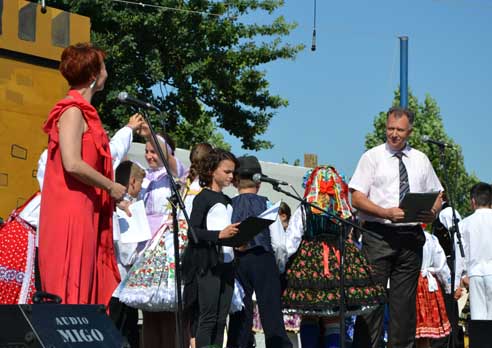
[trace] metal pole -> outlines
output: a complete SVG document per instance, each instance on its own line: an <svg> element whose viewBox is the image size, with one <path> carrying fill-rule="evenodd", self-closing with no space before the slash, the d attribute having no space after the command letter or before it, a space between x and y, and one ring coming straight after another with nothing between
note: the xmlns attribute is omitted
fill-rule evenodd
<svg viewBox="0 0 492 348"><path fill-rule="evenodd" d="M404 108L408 107L408 36L399 36L400 44L400 106Z"/></svg>

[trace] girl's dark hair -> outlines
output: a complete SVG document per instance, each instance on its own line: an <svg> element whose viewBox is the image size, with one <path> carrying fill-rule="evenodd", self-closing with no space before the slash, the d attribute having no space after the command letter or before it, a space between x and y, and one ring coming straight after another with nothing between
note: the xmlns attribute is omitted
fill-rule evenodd
<svg viewBox="0 0 492 348"><path fill-rule="evenodd" d="M291 210L288 204L282 201L279 207L278 215L279 214L286 214L288 218L289 221L291 217Z"/></svg>
<svg viewBox="0 0 492 348"><path fill-rule="evenodd" d="M158 133L158 135L162 137L169 146L170 147L172 151L171 155L175 157L176 143L172 137L167 133Z"/></svg>
<svg viewBox="0 0 492 348"><path fill-rule="evenodd" d="M239 163L235 156L231 152L221 149L212 149L209 154L200 160L197 164L196 169L198 173L200 186L205 187L211 185L212 181L213 173L218 167L221 161L225 160L229 160L235 163L235 173L239 167Z"/></svg>
<svg viewBox="0 0 492 348"><path fill-rule="evenodd" d="M198 171L197 168L198 164L201 160L209 155L213 148L210 144L206 143L198 143L193 146L190 152L189 159L191 163L189 170L188 178L193 182L198 175Z"/></svg>

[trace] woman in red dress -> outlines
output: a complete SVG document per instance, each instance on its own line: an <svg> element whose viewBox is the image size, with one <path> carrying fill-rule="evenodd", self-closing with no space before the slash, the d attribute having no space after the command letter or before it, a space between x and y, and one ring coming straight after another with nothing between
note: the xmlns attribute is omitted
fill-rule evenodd
<svg viewBox="0 0 492 348"><path fill-rule="evenodd" d="M70 89L66 97L58 102L52 110L43 128L48 135L48 157L42 194L39 233L39 262L42 290L60 296L65 304L108 304L112 294L120 279L113 249L112 230L113 200L117 202L122 199L126 191L125 187L113 181L113 172L108 139L96 110L90 103L94 94L103 89L107 76L104 60L105 55L102 51L87 44L78 44L64 49L61 58L60 71L70 85Z"/></svg>

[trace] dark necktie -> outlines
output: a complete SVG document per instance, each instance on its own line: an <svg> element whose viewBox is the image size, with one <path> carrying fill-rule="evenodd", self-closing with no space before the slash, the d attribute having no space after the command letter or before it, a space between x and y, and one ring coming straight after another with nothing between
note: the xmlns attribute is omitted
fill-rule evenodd
<svg viewBox="0 0 492 348"><path fill-rule="evenodd" d="M399 201L401 202L406 193L410 191L410 189L408 179L408 175L406 167L402 160L402 158L404 154L401 152L395 153L395 157L397 157L399 161L399 177L400 181L399 190Z"/></svg>

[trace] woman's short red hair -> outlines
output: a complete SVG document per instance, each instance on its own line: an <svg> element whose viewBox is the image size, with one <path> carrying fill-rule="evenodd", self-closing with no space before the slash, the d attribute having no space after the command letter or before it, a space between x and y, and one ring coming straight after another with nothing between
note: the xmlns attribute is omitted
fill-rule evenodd
<svg viewBox="0 0 492 348"><path fill-rule="evenodd" d="M68 82L70 86L80 85L88 82L95 76L99 74L103 62L106 55L101 49L94 47L89 43L79 43L65 48L62 54L59 70Z"/></svg>

